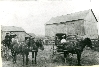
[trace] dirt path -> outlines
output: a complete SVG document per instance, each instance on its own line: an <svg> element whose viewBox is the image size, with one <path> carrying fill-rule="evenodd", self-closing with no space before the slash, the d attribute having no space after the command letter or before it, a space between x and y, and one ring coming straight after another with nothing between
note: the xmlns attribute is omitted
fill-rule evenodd
<svg viewBox="0 0 99 67"><path fill-rule="evenodd" d="M76 55L75 56L74 54L72 59L68 57L67 59L67 63L64 63L64 59L63 55L54 55L53 59L52 56L52 48L51 50L52 46L45 46L44 45L45 49L44 51L39 50L37 57L37 64L33 64L32 66L31 58L31 54L30 52L29 59L29 65L26 66L26 64L24 67L50 67L61 66L75 66L77 64L77 60ZM99 63L99 52L94 51L90 50L84 50L83 54L82 52L81 63L84 67L85 66L98 65ZM4 57L2 60L2 67L22 67L22 58L19 54L17 57L17 63L15 64L12 63L12 58L10 57L9 61L6 61Z"/></svg>

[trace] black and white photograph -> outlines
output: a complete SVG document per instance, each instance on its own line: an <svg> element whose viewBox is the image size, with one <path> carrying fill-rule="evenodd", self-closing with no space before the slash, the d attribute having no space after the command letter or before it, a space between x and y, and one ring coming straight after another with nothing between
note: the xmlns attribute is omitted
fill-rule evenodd
<svg viewBox="0 0 99 67"><path fill-rule="evenodd" d="M98 7L99 5L99 1L97 0L0 0L0 25L1 33L0 31L1 37L1 42L0 46L1 46L0 52L1 52L0 62L1 67L47 67L66 66L92 66L99 65L99 11Z"/></svg>

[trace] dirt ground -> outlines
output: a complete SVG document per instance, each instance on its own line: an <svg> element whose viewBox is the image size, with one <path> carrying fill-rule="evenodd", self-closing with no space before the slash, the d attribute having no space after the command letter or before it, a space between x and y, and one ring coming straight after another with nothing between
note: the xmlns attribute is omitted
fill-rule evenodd
<svg viewBox="0 0 99 67"><path fill-rule="evenodd" d="M28 54L30 54L29 57L29 64L27 65L22 66L22 56L18 55L17 58L17 63L15 64L12 63L12 59L10 56L8 61L7 62L5 58L2 58L2 67L48 67L63 66L76 66L77 64L77 60L76 55L73 55L72 59L69 57L67 57L67 63L64 63L64 59L63 55L59 55L59 54L54 55L53 59L52 56L52 50L53 52L52 48L51 50L52 46L44 46L45 50L43 51L39 50L37 57L37 64L32 64L31 59L31 53ZM99 52L91 50L88 50L84 49L84 50L81 57L81 62L82 66L86 66L99 65Z"/></svg>

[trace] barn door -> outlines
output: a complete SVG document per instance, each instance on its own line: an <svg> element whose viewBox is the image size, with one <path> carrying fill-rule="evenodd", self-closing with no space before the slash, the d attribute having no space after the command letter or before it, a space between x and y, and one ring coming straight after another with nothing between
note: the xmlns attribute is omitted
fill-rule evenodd
<svg viewBox="0 0 99 67"><path fill-rule="evenodd" d="M75 27L74 23L70 23L69 25L68 23L68 29L67 30L69 35L75 35Z"/></svg>

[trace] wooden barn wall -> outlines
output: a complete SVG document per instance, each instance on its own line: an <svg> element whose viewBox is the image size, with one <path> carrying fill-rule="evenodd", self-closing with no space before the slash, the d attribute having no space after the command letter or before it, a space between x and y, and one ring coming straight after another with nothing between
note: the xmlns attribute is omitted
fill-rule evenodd
<svg viewBox="0 0 99 67"><path fill-rule="evenodd" d="M79 20L75 21L67 22L64 24L56 24L46 25L45 28L45 36L49 36L50 37L55 36L56 33L67 33L65 34L69 35L72 34L70 35L75 35L76 34L77 35L86 38L84 37L88 37L92 39L97 39L98 37L98 32L97 25L97 21L96 21L94 16L93 15L91 11L90 11L88 15L86 16L84 20Z"/></svg>
<svg viewBox="0 0 99 67"><path fill-rule="evenodd" d="M55 36L56 32L57 32L57 28L56 25L52 24L54 25L46 25L45 28L45 36L47 36L51 37Z"/></svg>
<svg viewBox="0 0 99 67"><path fill-rule="evenodd" d="M57 33L64 33L65 25L64 24L61 24L57 25Z"/></svg>
<svg viewBox="0 0 99 67"><path fill-rule="evenodd" d="M85 37L88 37L92 39L97 39L98 38L98 34L97 21L96 21L94 16L93 16L92 12L88 12L90 13L86 16L84 23L85 31L86 34Z"/></svg>
<svg viewBox="0 0 99 67"><path fill-rule="evenodd" d="M51 37L55 36L56 33L66 33L68 35L77 35L78 33L78 36L83 36L85 34L84 25L84 20L76 20L78 21L74 21L68 22L64 24L56 24L46 25L45 28L45 36L47 36Z"/></svg>
<svg viewBox="0 0 99 67"><path fill-rule="evenodd" d="M69 22L66 23L67 29L67 31L66 31L68 35L74 35L83 36L85 34L84 25L84 20L79 20L75 21Z"/></svg>
<svg viewBox="0 0 99 67"><path fill-rule="evenodd" d="M24 41L26 36L28 35L24 32L12 32L15 33L18 37L19 42L20 41ZM11 33L9 32L3 31L1 34L1 40L4 40L5 38L6 33Z"/></svg>
<svg viewBox="0 0 99 67"><path fill-rule="evenodd" d="M85 24L85 34L86 32L85 37L88 37L92 39L97 39L98 37L98 32L96 26L97 26L96 23L88 22L90 21L85 21L84 26Z"/></svg>
<svg viewBox="0 0 99 67"><path fill-rule="evenodd" d="M25 39L26 33L24 32L14 32L18 37L19 41L24 41Z"/></svg>
<svg viewBox="0 0 99 67"><path fill-rule="evenodd" d="M45 28L45 36L50 36L51 26L52 25L46 25Z"/></svg>

